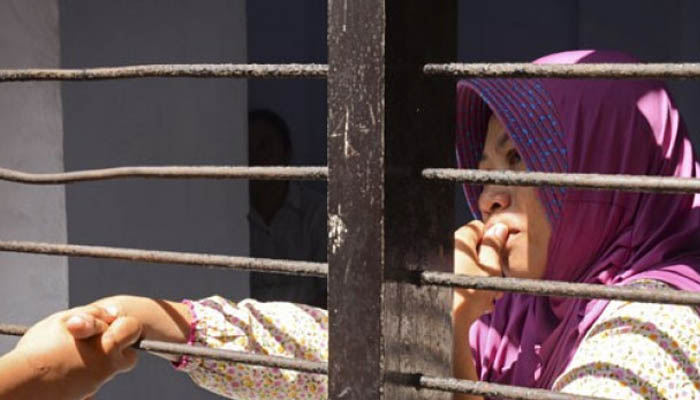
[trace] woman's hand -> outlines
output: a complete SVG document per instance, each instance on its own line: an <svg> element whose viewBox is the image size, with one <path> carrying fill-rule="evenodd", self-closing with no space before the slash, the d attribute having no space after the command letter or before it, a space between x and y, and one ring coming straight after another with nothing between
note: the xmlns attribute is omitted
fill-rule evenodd
<svg viewBox="0 0 700 400"><path fill-rule="evenodd" d="M482 221L475 220L455 231L454 273L475 276L502 276L502 254L508 235L508 227L500 222L486 228ZM483 314L492 310L494 301L503 294L499 292L470 289L455 289L453 301L453 318L459 317L460 320L473 322Z"/></svg>
<svg viewBox="0 0 700 400"><path fill-rule="evenodd" d="M502 271L501 257L508 235L508 228L503 224L497 223L486 229L483 222L475 220L457 230L455 234L454 273L475 276L502 276ZM473 357L468 341L468 334L470 326L482 315L492 309L494 300L501 296L501 292L486 291L470 289L454 289L452 314L453 322L453 364L454 376L459 379L478 380ZM453 400L483 400L482 397L463 394L455 394Z"/></svg>

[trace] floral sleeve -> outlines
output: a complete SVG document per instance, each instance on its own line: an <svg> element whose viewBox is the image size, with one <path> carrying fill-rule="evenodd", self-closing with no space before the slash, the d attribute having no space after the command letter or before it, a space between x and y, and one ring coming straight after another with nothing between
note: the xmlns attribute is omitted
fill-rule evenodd
<svg viewBox="0 0 700 400"><path fill-rule="evenodd" d="M601 397L611 399L700 399L700 317L695 309L688 306L634 303L616 301L610 303L603 314L586 335L566 370L554 383L554 390L575 394ZM662 283L646 281L644 287L664 287Z"/></svg>
<svg viewBox="0 0 700 400"><path fill-rule="evenodd" d="M328 318L325 310L289 303L278 302L264 303L248 300L236 303L216 295L199 301L185 301L190 307L193 318L189 341L191 345L318 361L327 361ZM253 399L325 399L327 395L327 377L322 375L246 365L184 356L176 365L177 369L187 372L197 385L227 398L242 400Z"/></svg>

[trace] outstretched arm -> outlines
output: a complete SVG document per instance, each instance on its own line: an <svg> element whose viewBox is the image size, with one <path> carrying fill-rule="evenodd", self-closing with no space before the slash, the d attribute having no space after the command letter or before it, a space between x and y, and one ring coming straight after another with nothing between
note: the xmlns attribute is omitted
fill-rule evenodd
<svg viewBox="0 0 700 400"><path fill-rule="evenodd" d="M98 307L117 307L124 315L135 318L142 323L143 327L142 337L145 339L179 343L187 343L190 333L191 317L188 306L182 303L136 296L119 295L102 299L94 303ZM178 360L177 356L158 354L160 356L172 360Z"/></svg>

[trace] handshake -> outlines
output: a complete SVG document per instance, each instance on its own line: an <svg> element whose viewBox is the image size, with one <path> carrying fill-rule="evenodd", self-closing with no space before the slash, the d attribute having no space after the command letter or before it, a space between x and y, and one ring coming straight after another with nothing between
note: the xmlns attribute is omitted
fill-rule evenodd
<svg viewBox="0 0 700 400"><path fill-rule="evenodd" d="M90 399L104 383L117 374L132 369L137 361L137 351L129 347L141 338L142 325L136 318L122 315L117 307L90 305L56 313L35 324L21 339L14 349L0 358L0 400L48 399L67 400L79 400Z"/></svg>

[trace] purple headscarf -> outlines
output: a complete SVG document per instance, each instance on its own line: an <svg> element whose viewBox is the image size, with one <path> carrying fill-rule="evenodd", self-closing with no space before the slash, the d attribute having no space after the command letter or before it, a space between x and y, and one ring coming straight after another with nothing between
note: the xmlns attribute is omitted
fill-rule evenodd
<svg viewBox="0 0 700 400"><path fill-rule="evenodd" d="M544 171L697 177L699 170L684 124L662 82L646 80L480 79L469 79L458 83L457 157L461 168L475 168L482 151L488 119L493 112L504 125L529 170ZM545 279L609 285L626 285L641 279L655 279L681 290L700 291L700 196L582 190L542 187L538 191L552 228ZM484 316L471 327L469 338L480 380L549 389L571 360L583 337L607 305L607 301L541 297L507 293L496 304L493 312ZM545 56L534 63L637 62L633 58L617 52L601 51L574 51ZM474 215L479 216L477 204L480 187L465 185L467 201Z"/></svg>

